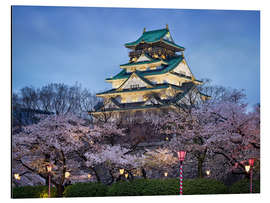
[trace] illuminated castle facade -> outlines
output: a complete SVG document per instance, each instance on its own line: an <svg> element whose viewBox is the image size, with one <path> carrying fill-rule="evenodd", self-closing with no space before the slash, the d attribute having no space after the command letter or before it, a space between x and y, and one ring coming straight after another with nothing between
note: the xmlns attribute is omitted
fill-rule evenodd
<svg viewBox="0 0 270 203"><path fill-rule="evenodd" d="M94 111L90 113L95 116L101 114L108 113L143 112L151 110L167 110L176 108L186 97L188 93L196 88L196 86L202 84L202 81L196 80L188 65L184 56L184 47L175 44L167 25L166 28L157 30L148 31L144 30L142 34L136 41L124 44L126 48L130 49L129 56L129 62L124 64L120 65L121 71L113 77L106 79L106 82L112 83L112 89L104 92L98 93L97 96L103 98L104 102ZM206 99L207 95L199 93L201 99Z"/></svg>

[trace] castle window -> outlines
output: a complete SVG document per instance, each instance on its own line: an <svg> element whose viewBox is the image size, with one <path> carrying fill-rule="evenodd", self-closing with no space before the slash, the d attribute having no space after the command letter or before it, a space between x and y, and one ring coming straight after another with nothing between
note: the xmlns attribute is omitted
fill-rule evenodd
<svg viewBox="0 0 270 203"><path fill-rule="evenodd" d="M135 85L131 85L129 86L133 89L139 88L139 84L133 84Z"/></svg>

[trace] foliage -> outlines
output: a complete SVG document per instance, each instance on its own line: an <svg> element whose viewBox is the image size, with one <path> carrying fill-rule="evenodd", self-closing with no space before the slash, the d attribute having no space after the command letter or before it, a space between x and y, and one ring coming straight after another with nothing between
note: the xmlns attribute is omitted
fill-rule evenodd
<svg viewBox="0 0 270 203"><path fill-rule="evenodd" d="M140 165L140 158L135 155L126 154L129 150L126 148L122 147L118 145L113 146L105 145L101 147L104 148L98 153L86 153L85 156L86 156L88 160L86 163L89 166L98 164L103 163L105 162L111 164L109 165L114 165L118 167L128 167L128 166L132 168Z"/></svg>
<svg viewBox="0 0 270 203"><path fill-rule="evenodd" d="M14 187L12 190L12 197L15 198L47 198L48 196L48 186L25 186L21 187ZM53 187L51 187L51 197L56 197L56 189Z"/></svg>
<svg viewBox="0 0 270 203"><path fill-rule="evenodd" d="M85 125L85 120L81 119L74 115L69 114L65 115L50 115L42 119L39 123L25 127L22 132L12 135L13 165L13 171L20 174L31 173L39 175L42 179L48 180L48 174L45 167L50 163L53 167L51 175L51 181L53 185L55 185L60 195L61 191L59 191L61 185L63 191L63 184L65 180L64 175L67 170L79 170L79 167L83 165L79 158L75 156L71 157L70 154L78 154L87 149L87 151L98 151L98 145L91 144L92 138L90 126Z"/></svg>
<svg viewBox="0 0 270 203"><path fill-rule="evenodd" d="M142 166L146 169L151 170L157 170L162 168L162 172L164 170L170 173L171 174L173 174L174 166L179 163L178 159L174 154L172 151L167 148L159 148L155 150L150 150L145 153L144 154L141 158L142 162Z"/></svg>
<svg viewBox="0 0 270 203"><path fill-rule="evenodd" d="M57 114L69 114L67 113L81 114L88 111L93 110L95 105L101 100L92 93L86 89L82 89L81 85L77 84L70 86L60 83L50 83L50 84L43 86L40 88L34 88L33 86L27 87L22 88L18 93L13 93L12 98L12 105L15 106L28 109L40 110L50 112Z"/></svg>
<svg viewBox="0 0 270 203"><path fill-rule="evenodd" d="M135 196L142 195L146 196L153 195L179 195L179 179L163 179L165 180L157 179L138 179L140 180L135 180L131 182L122 182L116 183L109 187L107 195L110 196ZM184 180L183 183L184 189L183 187L183 192L185 195L202 194L223 194L228 193L227 187L221 182L209 179L191 179L189 180Z"/></svg>
<svg viewBox="0 0 270 203"><path fill-rule="evenodd" d="M214 180L215 179L210 179L200 178L202 179L196 178L198 179L188 179L183 181L183 194L187 195L204 194L224 194L228 193L228 189L222 182Z"/></svg>
<svg viewBox="0 0 270 203"><path fill-rule="evenodd" d="M250 193L250 179L244 178L246 179L243 179L235 183L230 187L229 191L232 195L233 194ZM253 193L260 193L260 180L253 180L252 187Z"/></svg>
<svg viewBox="0 0 270 203"><path fill-rule="evenodd" d="M219 172L218 167L220 167L217 163L213 163L210 167L218 170L211 170L217 172L211 174L212 177L219 178L235 169L240 170L244 173L244 162L251 157L259 159L260 139L260 110L258 105L253 111L249 112L247 110L247 104L243 104L241 100L243 96L241 91L226 91L224 90L219 99L206 101L199 104L186 104L184 109L180 104L178 110L169 113L161 118L151 118L154 125L158 128L157 132L172 138L165 147L172 151L176 151L180 149L184 149L197 160L198 168L198 177L203 177L203 170L202 172L203 163L207 160L213 160L215 156L220 155L224 157L225 161L222 173Z"/></svg>
<svg viewBox="0 0 270 203"><path fill-rule="evenodd" d="M97 165L106 162L109 167L113 168L117 166L122 167L127 165L133 168L134 164L137 164L135 155L125 154L129 150L118 145L112 146L99 142L99 138L102 140L106 133L111 136L121 134L123 137L122 129L117 127L114 123L108 123L104 126L92 127L83 119L73 114L66 114L64 115L50 115L44 118L38 123L24 127L22 132L13 135L12 145L13 155L13 173L25 174L28 173L36 174L47 181L48 177L48 174L45 167L50 163L53 167L51 175L51 183L56 186L58 194L60 197L64 189L63 185L65 181L65 172L70 171L74 172L77 171L82 172L93 170L98 180L99 179L98 175L93 168Z"/></svg>
<svg viewBox="0 0 270 203"><path fill-rule="evenodd" d="M66 188L64 192L64 197L91 197L106 196L108 186L105 185L100 183L77 183L66 187Z"/></svg>
<svg viewBox="0 0 270 203"><path fill-rule="evenodd" d="M99 183L76 183L65 188L64 197L86 197L109 196L140 196L163 195L179 195L179 179L137 179L133 181L121 181L113 184L109 186ZM222 183L218 181L211 179L187 179L183 181L183 195L208 194L226 194L229 192L227 187ZM45 186L40 186L34 187L29 186L23 187L14 188L13 198L42 197L43 193L45 195L48 188ZM235 191L235 187L239 187L239 184L235 186L229 191ZM241 191L237 193L242 193ZM246 182L243 184L247 184ZM237 192L230 192L235 193Z"/></svg>

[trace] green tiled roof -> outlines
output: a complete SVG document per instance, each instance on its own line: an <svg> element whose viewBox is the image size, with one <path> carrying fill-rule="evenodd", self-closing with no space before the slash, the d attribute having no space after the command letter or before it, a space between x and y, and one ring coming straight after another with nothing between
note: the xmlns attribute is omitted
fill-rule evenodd
<svg viewBox="0 0 270 203"><path fill-rule="evenodd" d="M175 46L176 47L184 50L185 48L174 43L168 40L163 39L161 40L167 44L172 45L170 46Z"/></svg>
<svg viewBox="0 0 270 203"><path fill-rule="evenodd" d="M141 42L143 41L145 42L152 43L158 41L166 35L168 31L167 29L159 29L161 30L156 30L144 32L142 36L137 40L133 42L129 43L126 43L125 46L135 46Z"/></svg>
<svg viewBox="0 0 270 203"><path fill-rule="evenodd" d="M136 71L136 73L140 74L142 76L154 75L163 74L168 72L172 70L183 60L183 56L181 55L179 56L178 56L169 60L164 60L164 61L169 64L160 69L151 70L143 71ZM133 73L129 72L125 72L127 71L125 69L116 75L110 78L105 79L108 80L124 79L127 78Z"/></svg>
<svg viewBox="0 0 270 203"><path fill-rule="evenodd" d="M141 37L137 40L133 42L127 43L124 45L127 47L132 47L137 45L141 43L141 42L152 43L160 41L162 41L167 44L175 47L181 49L179 50L184 50L185 48L176 44L173 42L163 39L163 37L170 31L166 29L161 29L159 30L155 30L144 32Z"/></svg>
<svg viewBox="0 0 270 203"><path fill-rule="evenodd" d="M115 90L117 89L113 89L103 92L96 94L98 95L105 94L118 93L131 92L142 91L149 90L164 89L168 88L170 86L175 89L182 90L182 87L177 86L170 84L159 84L157 85L156 85L152 88L143 87L143 88L126 89L124 89L120 91Z"/></svg>
<svg viewBox="0 0 270 203"><path fill-rule="evenodd" d="M192 77L184 75L184 74L173 72L170 73L173 74L177 76L184 77L188 79L192 79ZM195 79L195 81L202 83L202 81Z"/></svg>
<svg viewBox="0 0 270 203"><path fill-rule="evenodd" d="M132 63L128 63L120 65L121 66L131 66L145 64L149 64L162 61L161 59L153 59L155 60L147 61L141 61Z"/></svg>

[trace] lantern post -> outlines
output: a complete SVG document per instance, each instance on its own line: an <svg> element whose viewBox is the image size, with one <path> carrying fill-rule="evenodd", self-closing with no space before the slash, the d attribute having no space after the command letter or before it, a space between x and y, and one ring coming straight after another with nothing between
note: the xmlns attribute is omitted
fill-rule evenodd
<svg viewBox="0 0 270 203"><path fill-rule="evenodd" d="M178 151L178 156L180 163L180 174L179 178L180 184L180 188L179 188L180 190L179 191L181 196L183 193L183 162L185 158L186 152L187 151L180 150L182 151Z"/></svg>
<svg viewBox="0 0 270 203"><path fill-rule="evenodd" d="M51 195L50 192L50 188L51 182L50 184L51 180L51 176L52 166L50 163L48 166L47 164L47 169L49 178L49 182L48 185L49 183L48 192L48 196L50 199Z"/></svg>
<svg viewBox="0 0 270 203"><path fill-rule="evenodd" d="M253 176L252 178L253 173L254 159L255 158L251 158L249 159L250 171L250 193L252 193L252 180Z"/></svg>

